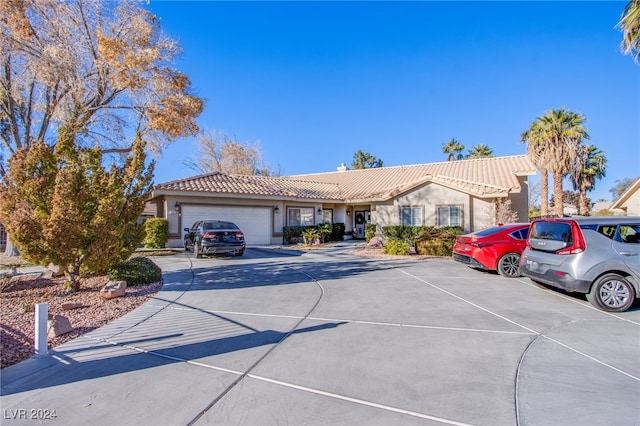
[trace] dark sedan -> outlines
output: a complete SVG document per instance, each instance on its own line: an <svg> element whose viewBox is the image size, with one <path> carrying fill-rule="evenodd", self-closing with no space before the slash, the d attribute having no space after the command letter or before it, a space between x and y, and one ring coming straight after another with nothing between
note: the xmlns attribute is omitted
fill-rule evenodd
<svg viewBox="0 0 640 426"><path fill-rule="evenodd" d="M243 256L246 247L244 234L236 224L232 222L219 220L205 220L195 222L191 228L185 228L184 247L186 251L193 251L194 255L198 258L204 255L221 254L234 254L237 256Z"/></svg>
<svg viewBox="0 0 640 426"><path fill-rule="evenodd" d="M526 223L512 223L493 227L469 234L458 236L453 249L453 259L474 268L496 271L505 277L520 277L519 263L520 257L525 248L530 224Z"/></svg>

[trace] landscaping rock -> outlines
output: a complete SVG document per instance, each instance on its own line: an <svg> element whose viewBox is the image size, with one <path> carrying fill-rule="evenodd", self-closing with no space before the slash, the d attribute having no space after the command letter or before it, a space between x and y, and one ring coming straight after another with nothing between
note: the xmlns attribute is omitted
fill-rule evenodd
<svg viewBox="0 0 640 426"><path fill-rule="evenodd" d="M108 300L120 297L125 296L126 292L127 283L124 281L109 281L100 291L100 295L104 298Z"/></svg>
<svg viewBox="0 0 640 426"><path fill-rule="evenodd" d="M51 276L54 277L60 277L64 275L64 272L60 266L55 265L52 263L51 263L47 266L47 270L51 272Z"/></svg>
<svg viewBox="0 0 640 426"><path fill-rule="evenodd" d="M84 305L80 302L65 302L61 305L61 309L64 310L70 310L80 308Z"/></svg>
<svg viewBox="0 0 640 426"><path fill-rule="evenodd" d="M372 237L367 245L367 248L382 248L383 244L382 245L382 240L378 237L374 237L376 236Z"/></svg>
<svg viewBox="0 0 640 426"><path fill-rule="evenodd" d="M51 338L59 336L67 333L73 330L71 325L69 319L61 315L49 315L48 324L48 337Z"/></svg>

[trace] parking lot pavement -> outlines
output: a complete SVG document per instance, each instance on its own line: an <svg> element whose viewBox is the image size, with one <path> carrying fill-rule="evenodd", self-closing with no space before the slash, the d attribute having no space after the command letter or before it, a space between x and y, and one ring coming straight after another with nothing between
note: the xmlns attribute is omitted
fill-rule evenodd
<svg viewBox="0 0 640 426"><path fill-rule="evenodd" d="M27 424L20 416L39 415L55 409L55 422L67 425L176 424L333 424L427 425L444 424L511 425L573 425L640 424L640 308L615 315L596 310L583 299L532 284L528 279L511 279L471 269L447 259L411 260L372 260L352 256L346 246L306 253L291 250L249 249L242 258L191 259L187 254L156 259L163 269L165 285L156 298L125 317L57 349L46 359L32 359L2 371L3 424Z"/></svg>

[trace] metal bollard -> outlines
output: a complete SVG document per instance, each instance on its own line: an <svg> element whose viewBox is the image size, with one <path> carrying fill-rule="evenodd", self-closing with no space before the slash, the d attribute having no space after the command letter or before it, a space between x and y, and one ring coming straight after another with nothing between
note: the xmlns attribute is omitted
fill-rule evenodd
<svg viewBox="0 0 640 426"><path fill-rule="evenodd" d="M47 341L48 327L48 303L39 303L35 305L35 355L38 357L46 356L48 353Z"/></svg>

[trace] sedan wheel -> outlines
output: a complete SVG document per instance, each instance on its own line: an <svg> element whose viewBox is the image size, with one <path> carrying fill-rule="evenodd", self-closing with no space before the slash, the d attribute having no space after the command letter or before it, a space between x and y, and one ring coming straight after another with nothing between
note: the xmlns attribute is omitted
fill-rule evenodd
<svg viewBox="0 0 640 426"><path fill-rule="evenodd" d="M196 258L201 258L202 256L201 250L198 242L194 242L193 249L194 254Z"/></svg>
<svg viewBox="0 0 640 426"><path fill-rule="evenodd" d="M511 278L519 277L521 275L519 270L519 266L520 256L516 253L509 253L500 258L498 265L498 271L500 275Z"/></svg>
<svg viewBox="0 0 640 426"><path fill-rule="evenodd" d="M612 312L623 312L630 308L633 303L635 298L635 294L633 286L621 275L610 273L603 276L596 280L587 296L590 303L602 310Z"/></svg>

